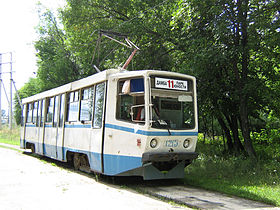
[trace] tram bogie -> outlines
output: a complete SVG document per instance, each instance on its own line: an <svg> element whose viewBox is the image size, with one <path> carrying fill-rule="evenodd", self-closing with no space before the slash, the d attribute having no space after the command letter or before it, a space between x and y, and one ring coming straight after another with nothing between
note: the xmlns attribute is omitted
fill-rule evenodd
<svg viewBox="0 0 280 210"><path fill-rule="evenodd" d="M184 168L198 155L195 151L198 131L197 119L196 82L194 77L177 73L151 70L135 71L124 71L120 69L102 71L94 75L30 97L23 100L24 105L21 132L21 148L30 148L36 153L62 161L73 163L76 169L98 173L111 176L142 176L145 180L154 179L179 178L184 177Z"/></svg>

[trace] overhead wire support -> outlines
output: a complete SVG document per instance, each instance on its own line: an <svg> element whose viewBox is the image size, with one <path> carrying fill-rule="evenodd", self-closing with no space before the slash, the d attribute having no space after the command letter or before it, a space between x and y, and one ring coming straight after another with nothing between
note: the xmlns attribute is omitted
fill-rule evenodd
<svg viewBox="0 0 280 210"><path fill-rule="evenodd" d="M16 92L16 97L17 95L18 102L21 108L22 110L23 108L23 107L19 94L15 84L15 82L16 81L12 80L14 88Z"/></svg>
<svg viewBox="0 0 280 210"><path fill-rule="evenodd" d="M117 32L110 31L100 30L99 35L99 37L97 41L95 50L94 51L91 63L92 64L94 60L96 54L97 48L99 48L101 40L102 35L103 36L126 47L132 49L132 48L134 49L133 51L122 67L122 69L126 69L129 64L136 53L138 49L139 50L141 49L138 47L131 41L127 38L127 35L121 34ZM116 39L111 36L117 36L123 38L124 38L126 43L123 42ZM95 65L92 66L98 71L99 70L97 66Z"/></svg>
<svg viewBox="0 0 280 210"><path fill-rule="evenodd" d="M2 84L3 88L7 101L10 107L10 102L6 89L2 80L1 78L0 83Z"/></svg>
<svg viewBox="0 0 280 210"><path fill-rule="evenodd" d="M22 109L22 106L20 98L16 87L15 82L13 79L13 73L16 71L13 71L13 53L11 52L6 52L4 53L0 53L0 121L1 119L0 126L0 130L2 125L1 101L1 92L2 86L7 99L9 110L8 114L9 128L12 129L13 119L13 85L18 99L18 101ZM10 74L10 96L9 98L4 84L2 78L2 74L3 74L6 73ZM2 65L4 65L5 64L10 64L10 71L6 72L2 72ZM10 54L10 61L6 62L3 62L2 59L2 55L5 54Z"/></svg>

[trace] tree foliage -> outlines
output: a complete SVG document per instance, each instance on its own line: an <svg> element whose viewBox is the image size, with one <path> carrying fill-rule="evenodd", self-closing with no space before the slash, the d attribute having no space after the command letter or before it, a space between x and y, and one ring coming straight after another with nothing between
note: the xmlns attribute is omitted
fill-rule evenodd
<svg viewBox="0 0 280 210"><path fill-rule="evenodd" d="M279 25L277 3L273 1L234 1L224 0L218 1L208 0L202 1L186 0L182 0L175 16L174 23L174 29L184 34L184 49L186 58L189 62L189 66L194 70L195 74L199 80L200 104L206 109L210 106L212 114L217 118L227 137L227 141L229 149L234 149L238 151L243 149L238 134L239 125L244 139L244 146L248 155L255 156L250 135L251 130L249 119L251 117L255 117L268 106L269 100L271 99L270 88L264 81L269 78L274 79L278 77L279 63L272 58L279 57L278 42L270 42L271 38L278 39L279 35L278 27Z"/></svg>
<svg viewBox="0 0 280 210"><path fill-rule="evenodd" d="M143 0L67 0L67 6L60 10L59 17L55 17L50 11L46 10L40 13L41 23L38 27L39 40L35 42L38 59L38 79L41 85L39 90L46 90L95 73L94 64L102 70L121 66L133 50L124 47L108 39L100 38L100 30L111 31L127 35L140 49L128 68L129 70L140 69L158 69L191 74L197 77L200 118L200 124L203 131L208 132L210 127L218 123L227 139L227 150L237 154L244 151L251 156L255 156L250 132L264 128L265 119L261 117L273 112L274 116L280 116L280 98L279 61L280 53L279 2L275 0L204 0L200 1L192 0L157 0L153 1ZM114 37L122 41L120 37Z"/></svg>
<svg viewBox="0 0 280 210"><path fill-rule="evenodd" d="M77 79L81 77L75 58L72 52L68 50L67 41L65 33L61 28L60 24L52 12L48 10L44 10L40 16L41 22L37 29L39 36L39 40L35 42L35 49L37 50L38 78L42 81L42 85L41 90L46 90L68 83Z"/></svg>

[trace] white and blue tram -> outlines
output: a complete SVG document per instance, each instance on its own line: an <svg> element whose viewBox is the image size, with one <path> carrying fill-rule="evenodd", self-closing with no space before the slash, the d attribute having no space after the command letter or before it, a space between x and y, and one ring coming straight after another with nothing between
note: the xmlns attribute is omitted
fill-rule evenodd
<svg viewBox="0 0 280 210"><path fill-rule="evenodd" d="M198 132L198 124L196 94L196 81L194 77L172 72L150 70L134 71L127 71L119 69L110 69L71 83L38 94L27 98L23 99L23 107L21 134L21 148L30 149L35 153L65 162L73 163L75 168L111 176L141 176L146 180L155 179L178 178L184 177L184 168L198 156L195 151Z"/></svg>

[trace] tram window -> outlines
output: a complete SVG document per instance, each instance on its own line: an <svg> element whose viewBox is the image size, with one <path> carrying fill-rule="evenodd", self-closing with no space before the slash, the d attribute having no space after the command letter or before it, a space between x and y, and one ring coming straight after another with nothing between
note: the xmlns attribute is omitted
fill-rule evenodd
<svg viewBox="0 0 280 210"><path fill-rule="evenodd" d="M32 123L34 123L35 124L37 120L38 108L38 102L34 102L33 104L33 108L32 113L33 111L32 116L33 116L32 119Z"/></svg>
<svg viewBox="0 0 280 210"><path fill-rule="evenodd" d="M40 126L41 115L41 111L42 109L41 108L42 104L41 100L39 101L38 102L38 109L37 114L36 127Z"/></svg>
<svg viewBox="0 0 280 210"><path fill-rule="evenodd" d="M43 127L43 125L45 117L45 99L43 100L41 100L41 112L40 115L41 113L40 127Z"/></svg>
<svg viewBox="0 0 280 210"><path fill-rule="evenodd" d="M22 127L25 123L26 117L26 104L24 104L21 111L22 111L21 116L21 125Z"/></svg>
<svg viewBox="0 0 280 210"><path fill-rule="evenodd" d="M65 94L61 94L63 95L60 95L60 108L59 123L59 127L62 127L63 125L64 115L65 101Z"/></svg>
<svg viewBox="0 0 280 210"><path fill-rule="evenodd" d="M93 99L94 89L95 88L91 87L82 90L81 100L80 115L80 121L91 121L92 117L93 105Z"/></svg>
<svg viewBox="0 0 280 210"><path fill-rule="evenodd" d="M130 120L131 120L130 111L130 107L133 106L133 97L129 95L123 95L118 97L118 106L117 119Z"/></svg>
<svg viewBox="0 0 280 210"><path fill-rule="evenodd" d="M124 80L120 80L118 84L118 96L117 107L116 118L121 120L132 121L139 123L144 123L145 119L144 104L145 104L144 99L144 79L142 78L136 78L134 79ZM131 107L132 109L133 114L133 118L132 120L131 111Z"/></svg>
<svg viewBox="0 0 280 210"><path fill-rule="evenodd" d="M144 79L142 78L134 78L136 79L131 79L130 82L130 92L143 92L144 90Z"/></svg>
<svg viewBox="0 0 280 210"><path fill-rule="evenodd" d="M118 86L119 93L124 94L130 94L144 92L144 79L142 78L133 78L135 79L130 79L119 81L119 88Z"/></svg>
<svg viewBox="0 0 280 210"><path fill-rule="evenodd" d="M27 109L27 123L31 123L32 121L32 115L33 111L32 113L33 109L33 103L30 103L26 106L28 106Z"/></svg>
<svg viewBox="0 0 280 210"><path fill-rule="evenodd" d="M68 103L67 106L68 110L67 121L69 122L73 122L78 121L79 104L79 91L74 91L76 92L71 92L68 96L68 101L67 99Z"/></svg>
<svg viewBox="0 0 280 210"><path fill-rule="evenodd" d="M49 123L53 121L53 114L54 102L54 98L50 98L48 99L47 100L47 113L46 122Z"/></svg>
<svg viewBox="0 0 280 210"><path fill-rule="evenodd" d="M36 124L37 127L38 113L38 101L36 101L35 103L34 101L33 108L33 112L32 123Z"/></svg>
<svg viewBox="0 0 280 210"><path fill-rule="evenodd" d="M57 126L58 116L58 96L55 96L54 99L54 114L53 118L54 118L53 122L54 122L53 126L56 127Z"/></svg>
<svg viewBox="0 0 280 210"><path fill-rule="evenodd" d="M93 127L96 128L100 128L102 126L102 122L103 110L104 99L105 83L101 83L101 84L96 85L95 96L94 113Z"/></svg>

